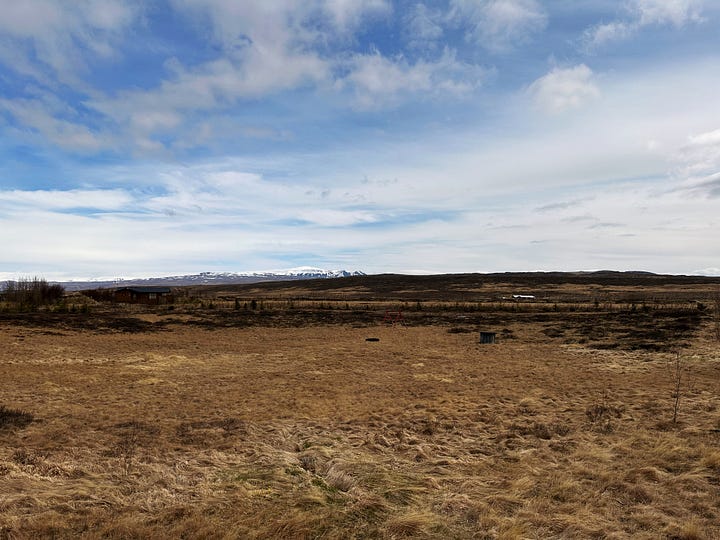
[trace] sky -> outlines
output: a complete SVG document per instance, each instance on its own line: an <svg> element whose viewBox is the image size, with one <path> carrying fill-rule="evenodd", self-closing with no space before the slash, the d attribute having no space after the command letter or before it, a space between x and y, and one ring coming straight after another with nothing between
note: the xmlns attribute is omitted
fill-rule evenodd
<svg viewBox="0 0 720 540"><path fill-rule="evenodd" d="M379 273L437 273L527 271L645 270L661 273L720 275L720 2L713 0L271 0L27 0L3 3L0 21L0 280L35 275L55 280L164 276L201 272L235 272L308 266Z"/></svg>

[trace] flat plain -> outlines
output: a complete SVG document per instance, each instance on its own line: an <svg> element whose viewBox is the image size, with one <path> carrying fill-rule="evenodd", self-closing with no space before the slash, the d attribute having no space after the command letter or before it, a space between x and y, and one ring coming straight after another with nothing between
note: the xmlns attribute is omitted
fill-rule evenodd
<svg viewBox="0 0 720 540"><path fill-rule="evenodd" d="M499 279L452 277L434 280L341 280L185 290L174 307L113 306L75 295L72 310L0 314L0 538L647 538L708 539L720 537L720 344L718 339L717 282L624 281ZM496 344L479 344L478 331L497 332ZM537 296L530 301L512 301L514 292ZM403 317L396 325L387 322L387 313Z"/></svg>

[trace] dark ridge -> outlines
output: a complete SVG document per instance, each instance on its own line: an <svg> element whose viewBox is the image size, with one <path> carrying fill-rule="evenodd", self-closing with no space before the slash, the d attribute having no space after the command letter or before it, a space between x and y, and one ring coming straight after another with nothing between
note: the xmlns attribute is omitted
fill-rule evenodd
<svg viewBox="0 0 720 540"><path fill-rule="evenodd" d="M201 288L205 291L243 294L252 291L270 293L296 289L320 292L356 288L362 288L373 296L380 295L387 299L388 295L398 297L397 293L402 291L399 297L405 298L414 291L424 298L430 290L438 292L472 288L480 288L486 285L504 284L524 289L552 285L641 286L692 285L720 285L720 277L673 275L663 275L640 271L634 272L599 271L597 272L518 272L514 273L417 275L385 274L313 280L280 281L237 285L211 285Z"/></svg>

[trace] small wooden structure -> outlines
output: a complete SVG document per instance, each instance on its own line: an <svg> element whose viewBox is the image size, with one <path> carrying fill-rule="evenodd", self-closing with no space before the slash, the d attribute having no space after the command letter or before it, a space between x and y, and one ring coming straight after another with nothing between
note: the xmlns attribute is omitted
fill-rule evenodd
<svg viewBox="0 0 720 540"><path fill-rule="evenodd" d="M154 305L159 305L172 304L174 300L170 287L153 287L147 286L139 287L124 287L116 289L113 294L113 301L121 303L128 303Z"/></svg>
<svg viewBox="0 0 720 540"><path fill-rule="evenodd" d="M484 344L489 344L496 343L496 333L494 332L487 332L481 331L480 334L480 338L479 343Z"/></svg>

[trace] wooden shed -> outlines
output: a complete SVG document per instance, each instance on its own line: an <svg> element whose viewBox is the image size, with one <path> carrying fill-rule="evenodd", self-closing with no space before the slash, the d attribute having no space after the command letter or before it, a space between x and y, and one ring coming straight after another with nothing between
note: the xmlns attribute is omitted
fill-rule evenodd
<svg viewBox="0 0 720 540"><path fill-rule="evenodd" d="M159 305L172 304L174 300L170 287L156 287L146 286L144 287L124 287L116 289L113 294L113 301L121 303L129 303L153 305Z"/></svg>

